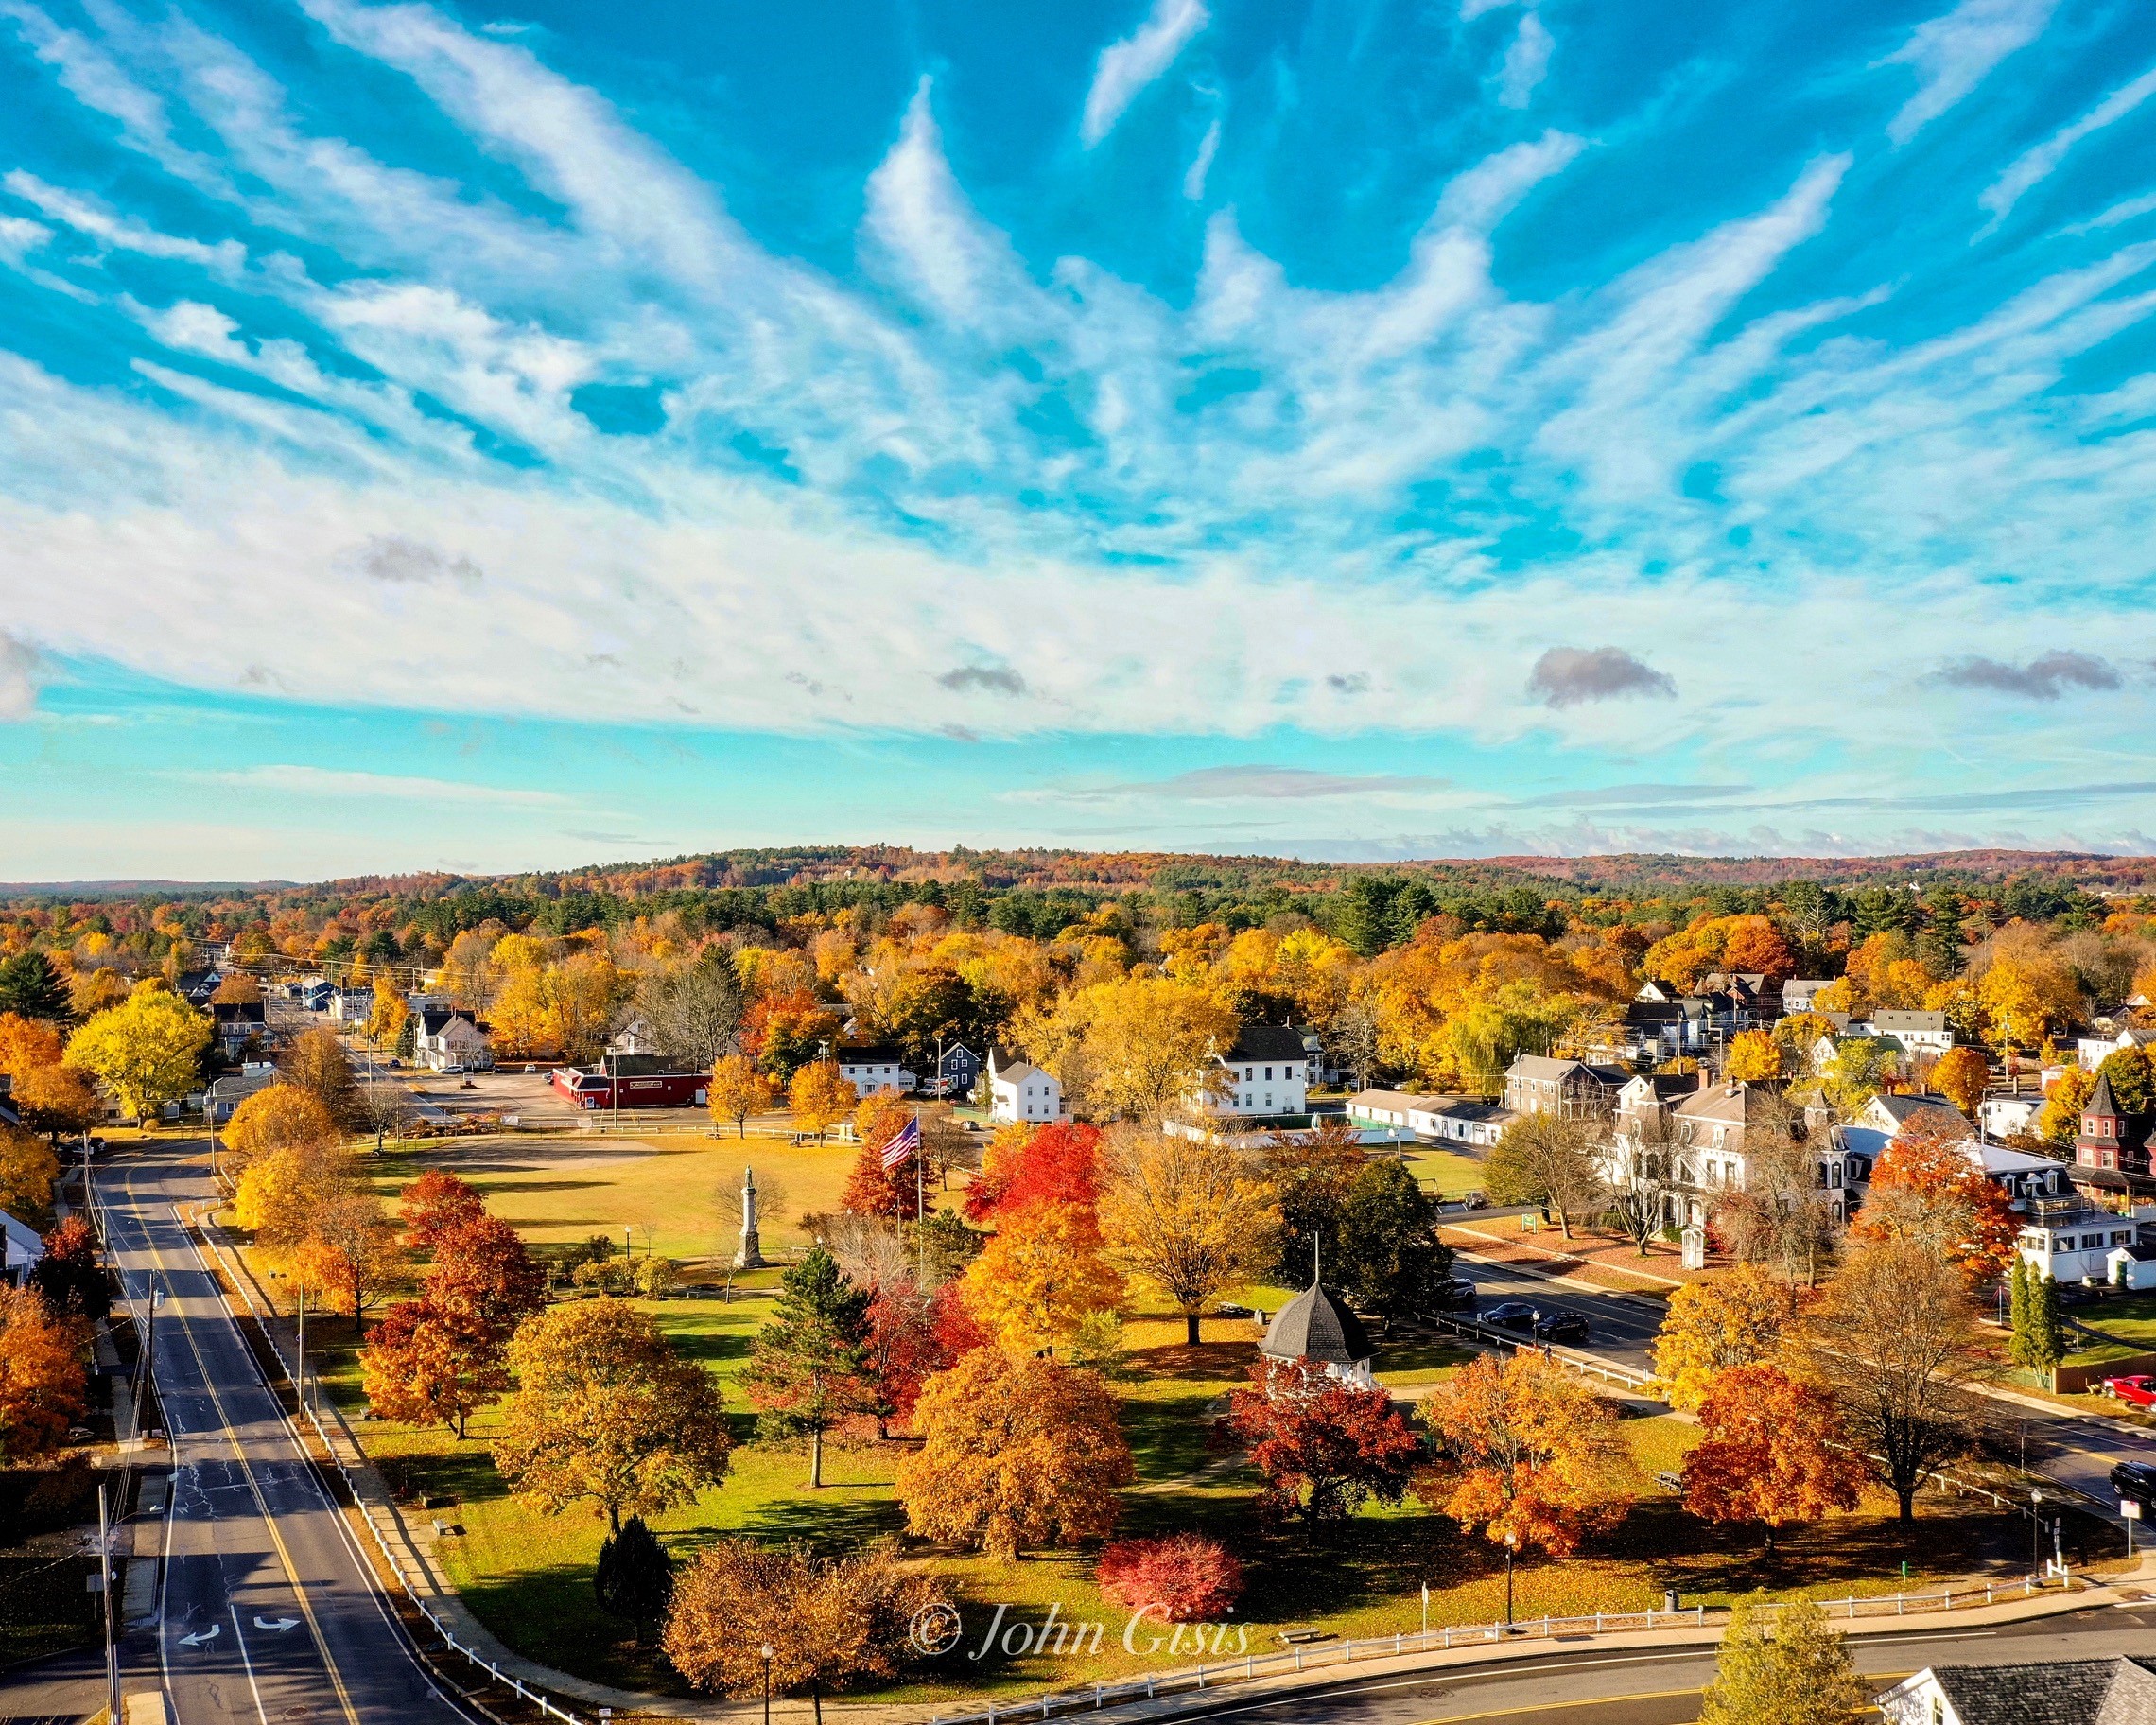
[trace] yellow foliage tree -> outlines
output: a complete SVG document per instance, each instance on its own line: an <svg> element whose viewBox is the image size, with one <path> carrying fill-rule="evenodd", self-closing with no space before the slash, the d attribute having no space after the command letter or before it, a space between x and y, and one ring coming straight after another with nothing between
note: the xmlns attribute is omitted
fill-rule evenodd
<svg viewBox="0 0 2156 1725"><path fill-rule="evenodd" d="M25 1222L43 1227L51 1215L53 1188L60 1172L57 1159L44 1141L28 1132L0 1126L0 1209Z"/></svg>
<svg viewBox="0 0 2156 1725"><path fill-rule="evenodd" d="M500 1436L492 1450L503 1477L539 1509L552 1514L582 1499L595 1502L618 1534L623 1515L652 1515L687 1501L725 1475L731 1444L715 1382L702 1367L681 1356L648 1316L624 1300L603 1298L554 1305L523 1322L510 1345L510 1366L519 1387L504 1405Z"/></svg>
<svg viewBox="0 0 2156 1725"><path fill-rule="evenodd" d="M1280 1218L1271 1185L1255 1176L1238 1154L1211 1141L1167 1134L1132 1132L1113 1141L1099 1203L1100 1228L1118 1263L1158 1287L1186 1319L1188 1344L1198 1345L1203 1309L1217 1296L1258 1273L1269 1258Z"/></svg>
<svg viewBox="0 0 2156 1725"><path fill-rule="evenodd" d="M1028 1054L1061 1080L1073 1104L1095 1116L1156 1123L1182 1108L1214 1081L1217 1054L1232 1045L1241 1028L1236 1013L1205 988L1162 975L1135 974L1074 990L1050 1013L1030 1015L1017 1030Z"/></svg>
<svg viewBox="0 0 2156 1725"><path fill-rule="evenodd" d="M1762 1363L1776 1357L1800 1311L1797 1290L1761 1266L1747 1263L1674 1291L1653 1350L1657 1383L1675 1410L1694 1413L1701 1405L1716 1375L1731 1368Z"/></svg>
<svg viewBox="0 0 2156 1725"><path fill-rule="evenodd" d="M252 1163L240 1177L235 1197L235 1214L239 1226L254 1232L261 1246L273 1258L284 1262L311 1234L316 1218L350 1188L350 1155L332 1142L282 1148Z"/></svg>
<svg viewBox="0 0 2156 1725"><path fill-rule="evenodd" d="M312 1091L280 1081L241 1101L222 1131L225 1153L221 1169L228 1178L238 1178L252 1163L284 1149L317 1150L335 1141L339 1134L325 1106Z"/></svg>
<svg viewBox="0 0 2156 1725"><path fill-rule="evenodd" d="M775 1106L776 1094L774 1085L745 1054L725 1055L715 1063L706 1094L707 1104L715 1121L730 1121L737 1124L739 1136L745 1137L745 1119L770 1111Z"/></svg>
<svg viewBox="0 0 2156 1725"><path fill-rule="evenodd" d="M789 1086L788 1098L796 1129L824 1136L833 1124L846 1118L854 1109L859 1099L853 1084L843 1076L835 1061L826 1060L808 1063L796 1071Z"/></svg>
<svg viewBox="0 0 2156 1725"><path fill-rule="evenodd" d="M1741 1031L1730 1043L1725 1077L1731 1081L1756 1082L1780 1078L1782 1069L1782 1049L1769 1031L1760 1029Z"/></svg>
<svg viewBox="0 0 2156 1725"><path fill-rule="evenodd" d="M154 1124L165 1104L184 1096L198 1081L200 1058L213 1035L209 1019L156 983L144 983L120 1004L99 1012L74 1034L67 1046L66 1062L101 1079L123 1107L147 1126Z"/></svg>
<svg viewBox="0 0 2156 1725"><path fill-rule="evenodd" d="M960 1293L973 1317L1013 1348L1053 1350L1073 1340L1090 1314L1118 1309L1124 1296L1123 1278L1103 1259L1099 1237L1091 1219L1072 1208L1037 1204L1021 1210L1002 1226L966 1270Z"/></svg>

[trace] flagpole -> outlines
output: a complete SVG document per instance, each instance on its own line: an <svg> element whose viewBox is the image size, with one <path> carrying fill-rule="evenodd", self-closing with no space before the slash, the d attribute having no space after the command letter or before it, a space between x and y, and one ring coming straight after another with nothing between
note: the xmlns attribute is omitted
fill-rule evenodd
<svg viewBox="0 0 2156 1725"><path fill-rule="evenodd" d="M916 1177L916 1285L918 1290L925 1281L925 1192L923 1173L923 1155L917 1113L913 1117L915 1135L913 1153Z"/></svg>

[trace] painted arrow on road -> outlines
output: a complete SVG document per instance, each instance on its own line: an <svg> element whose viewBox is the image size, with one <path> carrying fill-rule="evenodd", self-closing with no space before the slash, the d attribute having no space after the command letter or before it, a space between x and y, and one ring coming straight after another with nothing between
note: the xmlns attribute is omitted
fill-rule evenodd
<svg viewBox="0 0 2156 1725"><path fill-rule="evenodd" d="M283 1618L276 1620L270 1620L258 1615L254 1619L254 1625L258 1629L281 1632L297 1626L300 1620L291 1618Z"/></svg>
<svg viewBox="0 0 2156 1725"><path fill-rule="evenodd" d="M213 1624L206 1630L180 1638L183 1646L198 1646L212 1640L221 1634L221 1624Z"/></svg>

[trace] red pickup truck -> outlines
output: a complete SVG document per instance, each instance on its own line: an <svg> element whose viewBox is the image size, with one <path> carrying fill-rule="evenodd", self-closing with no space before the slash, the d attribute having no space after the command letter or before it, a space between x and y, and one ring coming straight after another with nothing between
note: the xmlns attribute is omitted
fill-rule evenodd
<svg viewBox="0 0 2156 1725"><path fill-rule="evenodd" d="M2156 1408L2156 1376L2134 1374L2105 1379L2101 1385L2105 1392L2129 1405L2140 1408Z"/></svg>

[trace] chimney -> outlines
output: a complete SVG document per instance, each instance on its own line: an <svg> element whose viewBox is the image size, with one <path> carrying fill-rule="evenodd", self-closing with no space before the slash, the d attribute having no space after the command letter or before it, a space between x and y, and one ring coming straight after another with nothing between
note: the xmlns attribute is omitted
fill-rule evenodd
<svg viewBox="0 0 2156 1725"><path fill-rule="evenodd" d="M1703 1059L1696 1068L1697 1089L1702 1094L1711 1088L1711 1077L1710 1069Z"/></svg>

